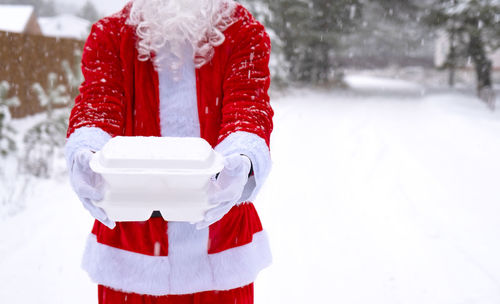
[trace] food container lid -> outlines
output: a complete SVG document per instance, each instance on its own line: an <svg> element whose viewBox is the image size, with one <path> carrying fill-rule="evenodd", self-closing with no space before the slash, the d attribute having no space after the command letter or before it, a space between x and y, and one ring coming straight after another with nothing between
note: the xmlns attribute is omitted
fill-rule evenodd
<svg viewBox="0 0 500 304"><path fill-rule="evenodd" d="M119 136L110 139L100 152L96 153L91 162L91 167L94 171L99 173L120 172L124 171L128 172L147 173L153 172L172 173L189 173L195 171L213 171L214 174L223 169L223 159L218 153L214 151L208 142L201 138L187 137L123 137Z"/></svg>

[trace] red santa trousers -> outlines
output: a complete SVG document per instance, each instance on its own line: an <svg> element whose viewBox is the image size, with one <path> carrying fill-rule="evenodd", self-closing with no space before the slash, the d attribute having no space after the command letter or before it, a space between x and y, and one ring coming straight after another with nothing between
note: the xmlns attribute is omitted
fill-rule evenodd
<svg viewBox="0 0 500 304"><path fill-rule="evenodd" d="M125 293L111 289L102 285L98 285L98 290L99 304L254 304L254 289L253 283L239 288L223 291L211 291L201 292L193 294L181 295L154 296L148 295L142 295L131 293Z"/></svg>

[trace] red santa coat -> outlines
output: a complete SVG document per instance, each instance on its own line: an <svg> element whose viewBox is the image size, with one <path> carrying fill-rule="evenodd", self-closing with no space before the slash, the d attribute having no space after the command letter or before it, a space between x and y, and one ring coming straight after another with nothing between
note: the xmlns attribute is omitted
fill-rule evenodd
<svg viewBox="0 0 500 304"><path fill-rule="evenodd" d="M119 222L113 230L96 221L86 247L83 266L96 283L127 292L156 295L193 293L208 290L224 290L244 286L252 282L260 270L270 264L271 258L268 242L257 213L251 201L234 207L219 221L209 227L205 234L185 225L170 231L174 226L160 218L153 218L145 222ZM229 153L242 153L250 156L256 175L266 176L269 168L268 150L273 116L267 92L270 82L269 72L270 40L262 25L256 21L246 9L238 5L235 11L236 22L224 31L225 42L217 48L211 61L196 70L196 88L201 136L217 149ZM151 61L144 62L137 59L135 29L126 23L130 8L130 3L121 12L101 20L95 24L85 45L82 60L82 70L85 78L71 114L68 132L68 143L75 147L101 148L103 139L100 132L110 136L161 136L159 105L158 74Z"/></svg>

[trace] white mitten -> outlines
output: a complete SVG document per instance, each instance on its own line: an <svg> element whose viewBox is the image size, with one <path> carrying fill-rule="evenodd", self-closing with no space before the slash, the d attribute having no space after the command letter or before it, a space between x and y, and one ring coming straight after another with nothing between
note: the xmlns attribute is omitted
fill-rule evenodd
<svg viewBox="0 0 500 304"><path fill-rule="evenodd" d="M214 205L215 207L208 210L205 214L205 218L200 222L196 223L197 230L205 228L221 219L235 204L239 203L242 196L243 191L248 180L248 176L252 166L250 159L246 156L238 154L232 154L224 158L224 168L219 174L217 178L213 180L209 188L209 203Z"/></svg>
<svg viewBox="0 0 500 304"><path fill-rule="evenodd" d="M73 155L73 162L70 169L70 181L73 188L86 209L89 211L92 216L112 230L115 226L115 222L110 220L103 209L95 205L93 201L97 202L102 200L104 197L104 182L102 176L91 170L89 163L93 155L92 151L85 149L79 149Z"/></svg>

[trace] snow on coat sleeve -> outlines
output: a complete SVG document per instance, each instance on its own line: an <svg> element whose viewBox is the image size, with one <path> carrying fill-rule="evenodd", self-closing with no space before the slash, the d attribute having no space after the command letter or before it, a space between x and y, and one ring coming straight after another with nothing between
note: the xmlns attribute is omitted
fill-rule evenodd
<svg viewBox="0 0 500 304"><path fill-rule="evenodd" d="M214 149L224 155L238 153L246 155L251 159L254 173L250 178L243 192L242 201L252 201L255 197L266 178L271 168L271 161L269 149L270 137L273 127L272 117L273 113L270 103L268 92L270 81L269 63L271 47L270 39L264 28L247 10L240 6L236 11L240 16L239 21L227 30L232 32L226 38L232 42L231 53L224 77L223 88L224 94L222 112L222 124L219 136L219 144Z"/></svg>
<svg viewBox="0 0 500 304"><path fill-rule="evenodd" d="M80 88L80 93L77 97L69 120L68 137L77 129L84 127L95 127L100 129L112 136L121 135L124 131L124 95L122 69L119 54L120 29L117 25L117 23L105 17L92 26L91 32L85 44L82 59L82 72L85 79Z"/></svg>

